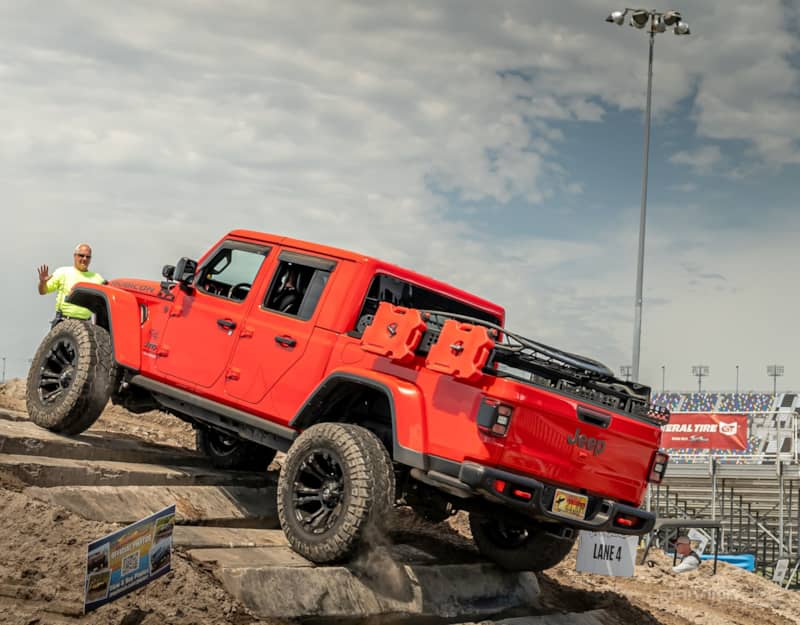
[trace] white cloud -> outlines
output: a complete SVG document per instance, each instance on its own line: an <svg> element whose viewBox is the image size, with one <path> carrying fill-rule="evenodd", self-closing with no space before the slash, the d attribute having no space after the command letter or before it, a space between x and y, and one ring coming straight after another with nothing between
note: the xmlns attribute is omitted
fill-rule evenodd
<svg viewBox="0 0 800 625"><path fill-rule="evenodd" d="M689 166L696 174L705 175L711 173L717 164L722 160L722 156L720 148L715 145L708 145L692 150L688 150L680 151L674 154L669 158L670 162Z"/></svg>

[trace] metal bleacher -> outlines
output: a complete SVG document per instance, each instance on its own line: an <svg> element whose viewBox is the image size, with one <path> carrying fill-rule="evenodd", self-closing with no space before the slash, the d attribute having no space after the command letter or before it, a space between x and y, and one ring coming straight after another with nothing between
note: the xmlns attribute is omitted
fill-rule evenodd
<svg viewBox="0 0 800 625"><path fill-rule="evenodd" d="M722 520L721 553L755 553L757 571L769 575L779 557L788 558L793 565L798 559L798 539L800 535L800 463L798 459L798 394L786 392L775 395L760 393L709 393L705 398L696 393L666 393L654 396L654 401L668 406L674 412L707 412L744 414L748 415L748 442L746 451L733 453L720 450L691 449L669 450L671 460L662 484L651 489L649 496L650 507L660 517ZM800 582L795 571L793 583Z"/></svg>

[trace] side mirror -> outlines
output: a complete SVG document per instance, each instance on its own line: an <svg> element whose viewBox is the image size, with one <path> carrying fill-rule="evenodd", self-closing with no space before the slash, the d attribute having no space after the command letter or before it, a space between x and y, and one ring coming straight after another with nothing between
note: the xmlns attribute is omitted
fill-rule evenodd
<svg viewBox="0 0 800 625"><path fill-rule="evenodd" d="M179 282L181 289L187 292L191 292L191 283L197 270L197 261L190 259L186 257L182 257L175 265L173 273L173 278Z"/></svg>
<svg viewBox="0 0 800 625"><path fill-rule="evenodd" d="M175 271L175 265L164 265L162 269L162 276L167 280L173 280Z"/></svg>

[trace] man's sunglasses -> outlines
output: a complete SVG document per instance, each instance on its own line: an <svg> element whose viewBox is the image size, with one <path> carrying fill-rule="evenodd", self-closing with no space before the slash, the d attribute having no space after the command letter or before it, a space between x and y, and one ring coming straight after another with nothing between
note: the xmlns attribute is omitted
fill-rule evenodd
<svg viewBox="0 0 800 625"><path fill-rule="evenodd" d="M75 256L86 259L91 259L91 254L85 254L75 253Z"/></svg>

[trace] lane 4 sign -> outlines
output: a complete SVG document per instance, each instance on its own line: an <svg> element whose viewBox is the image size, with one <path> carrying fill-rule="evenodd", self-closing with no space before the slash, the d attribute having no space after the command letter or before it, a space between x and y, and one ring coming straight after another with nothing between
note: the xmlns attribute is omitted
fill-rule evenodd
<svg viewBox="0 0 800 625"><path fill-rule="evenodd" d="M634 565L638 536L624 536L612 533L580 531L580 542L577 555L576 571L613 576L630 577L634 576Z"/></svg>

